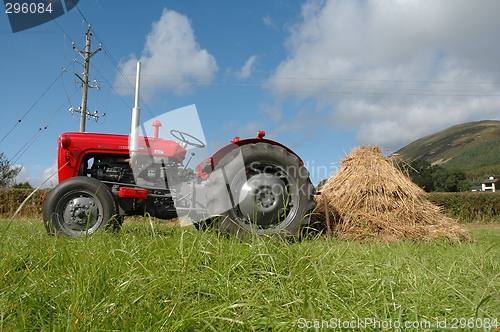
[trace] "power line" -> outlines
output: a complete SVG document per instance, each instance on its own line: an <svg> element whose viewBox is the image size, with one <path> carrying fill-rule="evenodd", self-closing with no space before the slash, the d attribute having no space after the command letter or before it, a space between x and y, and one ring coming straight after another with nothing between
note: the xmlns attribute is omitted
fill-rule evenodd
<svg viewBox="0 0 500 332"><path fill-rule="evenodd" d="M348 94L353 95L357 94L376 95L417 96L442 97L500 97L500 94L488 93L471 93L470 89L439 90L423 89L395 88L391 89L380 87L340 87L336 90L320 89L316 90L308 89L301 89L309 87L308 85L296 85L292 84L284 86L289 89L272 89L276 86L272 84L211 83L182 82L178 83L166 83L168 90L191 91L197 90L195 88L178 86L181 85L232 87L236 86L241 87L252 87L264 89L269 92L286 93L327 94ZM462 84L477 85L500 85L500 81L476 81L414 80L347 78L307 77L263 76L244 77L237 75L214 76L210 75L156 75L141 75L145 77L175 77L184 79L188 78L199 79L228 78L243 79L289 81L322 82L347 82L370 83L411 84L424 84L429 85L438 84L440 85L447 84L464 85ZM122 70L107 48L103 48L113 64L123 78L127 86L122 88L129 88L134 92L134 87L129 79ZM207 89L214 91L233 91L252 92L257 90L251 89ZM99 73L104 80L108 84L116 95L121 97L115 89L115 85L105 79L103 74ZM85 22L90 23L77 5L75 6ZM148 105L141 98L141 101L149 113L154 116ZM97 39L102 42L97 33L93 30ZM143 89L148 89L147 85L143 84ZM158 89L158 85L149 89ZM175 84L175 86L168 86Z"/></svg>
<svg viewBox="0 0 500 332"><path fill-rule="evenodd" d="M91 28L94 35L100 43L102 48L105 53L109 58L116 69L117 69L121 76L123 76L129 87L133 92L134 86L128 79L121 69L117 62L113 57L95 30L95 28ZM125 105L129 106L121 96L117 92L113 87L104 77L96 67L92 64L90 64L97 72L109 86L113 91L122 101ZM87 19L80 9L77 3L73 2L74 6L85 22L90 26L90 21ZM55 18L53 21L63 33L67 37L71 40L74 40L61 26ZM141 102L152 117L155 117L151 109L147 103L141 98Z"/></svg>
<svg viewBox="0 0 500 332"><path fill-rule="evenodd" d="M124 78L129 88L131 88L134 93L135 87L125 75L120 67L117 62L111 54L105 44L99 36L94 27L92 30L94 35L101 44L104 51L108 56L114 66L118 71L120 75ZM141 97L141 102L144 106L150 115L153 117L155 116L152 111L148 104ZM75 7L85 22L90 25L90 21L84 15L77 4L73 7ZM118 96L119 95L107 80L104 80ZM126 105L125 101L122 99Z"/></svg>
<svg viewBox="0 0 500 332"><path fill-rule="evenodd" d="M115 89L111 83L106 79L104 74L100 73L99 69L97 69L91 62L91 66L97 71L97 73L108 86L124 104L128 107L130 106ZM103 46L104 54L109 57L111 61L111 57L106 50L104 44ZM145 108L150 111L149 112L154 118L154 116L148 106ZM143 104L145 104L144 101Z"/></svg>
<svg viewBox="0 0 500 332"><path fill-rule="evenodd" d="M218 75L191 75L169 74L142 74L143 77L172 77L185 78L208 79L218 78L223 79L229 78L251 80L249 79L267 80L271 79L282 80L294 80L299 81L303 80L308 81L344 81L386 83L399 83L397 84L406 83L431 84L483 84L500 85L500 81L444 81L422 80L400 80L378 79L347 78L310 77L293 77L271 76L254 76L226 75L222 76Z"/></svg>
<svg viewBox="0 0 500 332"><path fill-rule="evenodd" d="M52 87L57 81L57 80L61 78L62 74L62 71L56 78L42 94L35 102L24 114L7 133L0 141L1 144L9 134L16 128L18 124L22 122L22 121L31 111L37 104L45 95Z"/></svg>
<svg viewBox="0 0 500 332"><path fill-rule="evenodd" d="M132 91L133 92L135 92L135 87L125 74L123 72L121 68L111 54L107 48L104 43L102 43L97 33L93 30L96 37L103 45L102 47L105 53L109 58L114 66L118 71L119 73L124 79L128 86ZM141 102L150 115L153 117L155 116L148 104L147 104L143 98L140 98ZM122 99L126 105L128 105L121 97L111 84L105 79L104 79L104 75L100 74L103 78L106 83L107 83L116 94L118 96Z"/></svg>
<svg viewBox="0 0 500 332"><path fill-rule="evenodd" d="M350 78L307 77L263 76L243 77L239 75L227 75L223 76L203 75L173 75L141 75L145 77L172 77L201 79L225 78L248 79L290 81L320 81L343 82L381 83L404 84L408 83L421 84L447 84L500 85L500 81L458 81L406 80L378 79ZM189 85L229 86L247 86L262 87L266 89L270 92L297 93L341 94L356 94L387 95L434 96L469 97L498 97L498 94L471 94L469 90L438 90L438 92L458 92L458 94L445 94L435 93L434 90L410 89L387 89L374 87L370 90L387 90L387 92L362 91L366 88L354 87L350 88L344 87L340 87L343 89L354 89L357 91L338 91L326 90L322 91L314 90L298 90L268 89L275 86L271 84L264 84L254 85L242 84L200 83L190 82ZM107 48L103 46L105 52L128 86L123 88L129 88L134 92L134 87L132 83L124 73ZM106 80L103 75L98 71L100 75L113 91L126 105L126 103L113 87L112 83ZM218 91L256 91L245 89L211 89ZM76 3L75 7L85 22L90 23ZM154 116L152 110L142 98L141 101L151 116ZM193 88L174 87L169 90L186 90L193 91ZM102 42L94 28L93 30L94 34L98 40ZM406 93L395 93L392 91L411 91ZM292 88L300 88L305 86L299 86L291 85ZM62 28L58 25L63 32L67 35ZM466 92L465 94L459 93L462 91ZM185 84L182 82L176 84Z"/></svg>
<svg viewBox="0 0 500 332"><path fill-rule="evenodd" d="M83 66L84 70L83 74L83 78L76 74L75 74L81 82L82 88L82 93L81 106L76 110L72 108L69 110L72 112L80 112L80 125L79 132L86 132L86 121L87 117L93 117L97 120L100 116L96 113L89 113L87 109L88 91L89 88L93 88L96 86L89 85L89 78L90 60L95 54L99 52L102 48L96 49L98 50L92 52L90 51L91 45L91 26L89 23L88 28L86 35L86 43L85 50L81 51L75 46L75 42L73 42L73 49L83 57L84 61Z"/></svg>
<svg viewBox="0 0 500 332"><path fill-rule="evenodd" d="M300 81L294 84L294 82L275 84L267 82L257 83L219 82L203 82L187 81L186 79L197 79L232 78L241 79L241 76L177 75L146 74L141 76L153 78L154 86L143 83L142 88L155 90L163 87L168 90L195 91L205 87L212 91L232 91L251 92L260 91L264 89L269 92L288 93L325 94L347 94L394 95L423 96L479 97L499 97L500 93L493 86L491 90L486 90L479 87L473 88L462 87L438 88L431 88L433 84L466 85L496 85L500 82L490 81L428 81L406 80L380 80L317 78L263 77L246 77L247 80L268 80L272 78ZM334 84L334 82L382 83L398 84L403 86L385 86L347 85L340 83ZM313 82L323 81L332 82L329 84L307 84ZM412 87L407 85L415 84L425 85L425 87ZM115 87L120 88L126 88L123 86L116 86L120 81L115 81ZM178 81L167 79L169 78L178 79ZM233 86L241 88L236 90Z"/></svg>
<svg viewBox="0 0 500 332"><path fill-rule="evenodd" d="M39 128L35 133L18 151L12 158L10 163L15 164L33 144L49 126L55 119L60 112L64 108L68 101L65 101L52 115L45 123L42 127L39 127ZM72 97L79 91L75 90L71 96ZM16 158L15 160L13 159Z"/></svg>
<svg viewBox="0 0 500 332"><path fill-rule="evenodd" d="M201 90L202 85L206 87L205 90L214 91L253 92L260 92L264 88L267 92L286 93L325 94L379 95L408 96L423 96L446 97L500 97L500 93L481 93L481 89L472 91L463 89L449 90L444 90L397 88L391 89L387 88L367 87L339 87L336 89L327 89L323 88L313 89L302 89L309 87L305 85L294 86L296 85L288 85L286 89L273 88L275 85L261 84L245 84L221 83L176 82L170 83L165 82L161 84L156 81L154 86L142 85L141 89L148 90L148 89L155 90L161 87L169 90L190 91ZM240 89L231 87L241 87Z"/></svg>
<svg viewBox="0 0 500 332"><path fill-rule="evenodd" d="M272 76L274 77L268 77L269 79L286 80L305 80L328 81L343 81L366 82L374 82L397 83L408 83L431 84L489 84L500 85L500 82L496 81L443 81L421 80L399 80L377 79L367 79L345 78L321 78L305 77L301 78Z"/></svg>
<svg viewBox="0 0 500 332"><path fill-rule="evenodd" d="M196 82L163 82L155 82L155 87L162 83L164 86L175 85L175 86L182 85L210 86L232 86L264 88L266 89L271 88L276 86L272 84L261 83L263 84L237 83L216 83L212 82L208 83ZM346 89L352 89L359 90L364 89L388 91L428 91L451 92L469 92L471 89L443 89L435 90L431 89L405 88L390 88L368 87L362 87L350 86L352 87L339 86L339 88ZM298 85L290 84L288 85L280 85L280 87L299 88L310 87L310 85ZM479 92L483 90L473 90Z"/></svg>

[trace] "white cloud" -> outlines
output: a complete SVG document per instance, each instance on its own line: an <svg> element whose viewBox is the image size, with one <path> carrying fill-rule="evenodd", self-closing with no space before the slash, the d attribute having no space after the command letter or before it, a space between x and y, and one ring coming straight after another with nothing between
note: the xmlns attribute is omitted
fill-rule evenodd
<svg viewBox="0 0 500 332"><path fill-rule="evenodd" d="M262 122L258 121L255 121L248 123L238 129L238 135L241 137L255 137L259 131L266 127L265 126Z"/></svg>
<svg viewBox="0 0 500 332"><path fill-rule="evenodd" d="M265 25L274 29L277 29L277 26L273 19L268 15L267 14L264 18L263 16L263 21Z"/></svg>
<svg viewBox="0 0 500 332"><path fill-rule="evenodd" d="M498 118L497 112L500 107L500 85L486 82L500 82L500 64L497 57L500 52L500 21L497 16L500 11L500 1L490 0L475 2L464 0L432 0L344 1L338 0L322 1L310 0L302 7L302 22L292 28L287 42L288 56L276 69L274 77L267 82L280 100L292 95L300 101L312 98L318 103L318 108L324 108L327 104L331 128L347 128L356 131L360 143L377 143L389 148L397 148L415 139L457 123L485 118Z"/></svg>
<svg viewBox="0 0 500 332"><path fill-rule="evenodd" d="M130 82L135 83L136 67L137 61L141 61L141 93L152 94L157 91L173 90L176 94L183 94L191 87L193 82L206 83L211 81L218 69L215 58L206 50L201 48L195 38L191 23L187 17L171 10L164 9L159 21L153 23L151 32L147 35L144 49L139 59L134 56L119 65ZM133 91L129 88L123 88L128 86L123 77L118 75L116 85L120 92L131 95Z"/></svg>
<svg viewBox="0 0 500 332"><path fill-rule="evenodd" d="M15 183L20 183L29 182L31 178L31 177L25 167L21 166L21 169L15 179Z"/></svg>
<svg viewBox="0 0 500 332"><path fill-rule="evenodd" d="M51 188L58 184L57 170L58 170L57 166L57 162L54 162L54 164L47 168L37 175L32 175L23 165L21 169L15 180L16 183L21 183L28 182L34 189L42 185L41 189L42 188Z"/></svg>
<svg viewBox="0 0 500 332"><path fill-rule="evenodd" d="M245 63L244 65L239 72L238 75L241 78L247 78L251 76L257 56L256 55L252 55Z"/></svg>

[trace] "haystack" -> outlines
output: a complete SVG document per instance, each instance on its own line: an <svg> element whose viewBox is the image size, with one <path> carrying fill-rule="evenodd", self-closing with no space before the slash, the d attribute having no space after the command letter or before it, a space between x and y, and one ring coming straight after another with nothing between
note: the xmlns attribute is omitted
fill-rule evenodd
<svg viewBox="0 0 500 332"><path fill-rule="evenodd" d="M428 240L442 238L454 240L466 240L470 238L468 232L460 227L456 220L444 215L439 207L432 204L426 197L426 192L410 180L404 173L394 166L390 158L384 157L378 147L362 146L354 149L341 163L341 168L324 185L321 196L316 196L317 204L313 220L321 224L326 225L325 203L329 212L329 217L335 235L340 238L347 238L365 241L375 240L384 241L407 240Z"/></svg>

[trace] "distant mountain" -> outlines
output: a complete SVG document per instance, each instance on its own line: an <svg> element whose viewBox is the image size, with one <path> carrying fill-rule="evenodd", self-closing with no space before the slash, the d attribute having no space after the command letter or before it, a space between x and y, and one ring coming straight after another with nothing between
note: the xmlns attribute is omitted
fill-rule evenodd
<svg viewBox="0 0 500 332"><path fill-rule="evenodd" d="M482 169L495 165L500 165L500 121L486 120L485 121L471 122L454 126L434 134L423 137L413 142L396 152L402 159L408 162L416 160L428 160L432 163L447 168L457 168L467 171Z"/></svg>

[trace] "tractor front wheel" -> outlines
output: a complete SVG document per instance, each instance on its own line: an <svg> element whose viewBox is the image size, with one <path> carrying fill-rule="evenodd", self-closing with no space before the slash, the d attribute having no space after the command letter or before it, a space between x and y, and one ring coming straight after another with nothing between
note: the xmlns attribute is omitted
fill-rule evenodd
<svg viewBox="0 0 500 332"><path fill-rule="evenodd" d="M55 187L48 196L45 202L43 212L43 220L48 233L51 235L62 235L72 237L83 237L94 233L99 230L104 228L115 229L121 225L121 217L116 215L117 209L114 197L108 188L98 180L93 178L80 176L67 179Z"/></svg>

